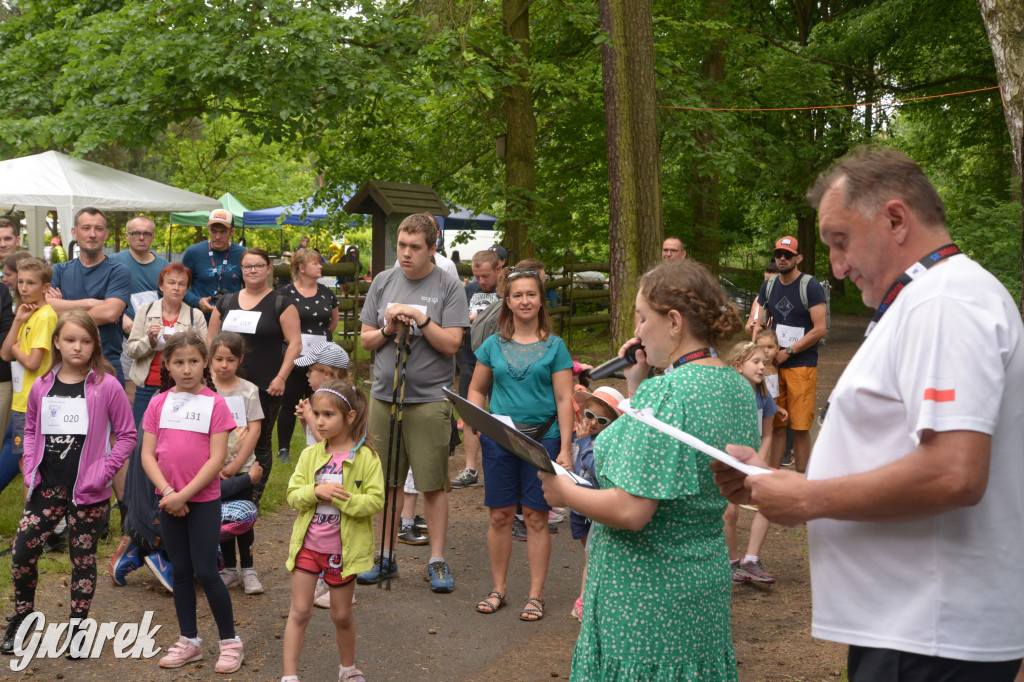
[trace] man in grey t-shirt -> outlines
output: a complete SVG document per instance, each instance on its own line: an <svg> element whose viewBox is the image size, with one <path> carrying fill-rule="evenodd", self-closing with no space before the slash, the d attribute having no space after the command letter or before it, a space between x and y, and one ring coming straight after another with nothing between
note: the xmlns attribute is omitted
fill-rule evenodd
<svg viewBox="0 0 1024 682"><path fill-rule="evenodd" d="M384 508L388 510L392 496L398 494L411 466L418 490L424 494L424 508L431 550L428 572L432 591L447 593L455 587L444 553L448 516L447 495L451 405L443 396L442 388L451 387L455 356L469 322L466 298L459 280L434 265L432 258L436 250L437 228L430 214L415 214L404 219L398 228L398 266L374 278L361 313L361 345L365 350L376 351L368 433L383 454L385 472L393 455ZM403 413L403 441L397 453L387 452L393 403L397 341L408 326L411 342L407 365ZM358 583L368 584L398 573L394 556L378 557L373 569L357 576ZM386 547L396 530L397 513L382 530Z"/></svg>

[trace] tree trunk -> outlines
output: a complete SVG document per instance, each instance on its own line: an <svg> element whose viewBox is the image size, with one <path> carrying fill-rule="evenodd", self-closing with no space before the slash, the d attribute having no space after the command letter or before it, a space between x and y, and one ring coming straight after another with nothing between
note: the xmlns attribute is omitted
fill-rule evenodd
<svg viewBox="0 0 1024 682"><path fill-rule="evenodd" d="M532 93L528 84L530 76L530 51L529 0L502 0L504 33L515 42L517 50L507 64L514 82L504 89L507 126L505 169L506 193L506 216L504 220L504 243L510 254L510 265L514 265L513 256L518 259L535 256L535 248L527 233L535 213L535 151L537 124L532 103Z"/></svg>
<svg viewBox="0 0 1024 682"><path fill-rule="evenodd" d="M1017 175L1021 182L1021 203L1024 210L1024 145L1021 140L1024 127L1024 5L1018 0L977 0L989 39L1005 106L1004 113L1011 140ZM1021 314L1024 319L1024 260L1022 260ZM1024 245L1024 221L1022 221L1022 245Z"/></svg>
<svg viewBox="0 0 1024 682"><path fill-rule="evenodd" d="M609 176L609 232L611 279L611 326L613 347L617 347L634 333L635 299L639 276L659 260L661 240L663 236L653 40L653 17L652 0L599 0L601 27L610 39L602 45L602 56Z"/></svg>
<svg viewBox="0 0 1024 682"><path fill-rule="evenodd" d="M719 176L712 160L714 149L717 145L717 136L710 125L699 124L694 133L695 140L705 159L704 163L695 165L691 174L690 194L694 229L692 243L688 248L688 254L706 265L714 274L718 274L720 265L719 258L720 245L719 234L720 223ZM725 74L725 41L720 39L713 42L702 63L702 77L719 85L723 82ZM725 16L729 0L710 0L706 16L712 20L718 20ZM707 99L710 106L718 106L717 97Z"/></svg>
<svg viewBox="0 0 1024 682"><path fill-rule="evenodd" d="M1019 164L1022 152L1022 127L1024 123L1024 4L1017 0L977 0L990 42L1003 99L1006 105L1004 112L1012 143L1014 160ZM1018 164L1018 174L1022 170Z"/></svg>

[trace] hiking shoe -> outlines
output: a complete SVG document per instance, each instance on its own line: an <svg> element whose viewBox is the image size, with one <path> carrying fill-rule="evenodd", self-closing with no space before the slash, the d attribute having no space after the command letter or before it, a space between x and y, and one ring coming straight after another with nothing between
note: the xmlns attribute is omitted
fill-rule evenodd
<svg viewBox="0 0 1024 682"><path fill-rule="evenodd" d="M289 461L290 452L288 448L283 447L278 450L278 461L283 464L288 463Z"/></svg>
<svg viewBox="0 0 1024 682"><path fill-rule="evenodd" d="M162 552L158 550L146 556L144 560L147 566L153 573L167 591L173 593L173 574L169 560Z"/></svg>
<svg viewBox="0 0 1024 682"><path fill-rule="evenodd" d="M429 541L428 537L418 532L414 526L406 526L408 527L403 527L397 537L400 542L411 545L426 545Z"/></svg>
<svg viewBox="0 0 1024 682"><path fill-rule="evenodd" d="M428 533L428 528L424 518L419 515L414 516L413 528L419 533L427 535Z"/></svg>
<svg viewBox="0 0 1024 682"><path fill-rule="evenodd" d="M22 645L24 638L27 633L21 633L20 638L18 631L26 619L33 611L30 610L23 613L15 615L9 618L0 648L0 653L7 655L13 655L15 649Z"/></svg>
<svg viewBox="0 0 1024 682"><path fill-rule="evenodd" d="M264 589L254 569L242 569L241 574L241 581L245 594L259 594L263 593Z"/></svg>
<svg viewBox="0 0 1024 682"><path fill-rule="evenodd" d="M733 583L744 584L751 582L751 578L747 575L739 570L738 563L730 563L731 575Z"/></svg>
<svg viewBox="0 0 1024 682"><path fill-rule="evenodd" d="M159 660L158 665L164 668L176 668L181 667L189 663L202 660L203 656L201 648L192 644L186 637L179 637L178 641L170 647L167 654Z"/></svg>
<svg viewBox="0 0 1024 682"><path fill-rule="evenodd" d="M428 574L432 591L439 593L450 593L454 588L454 582L447 562L443 561L436 561L428 565Z"/></svg>
<svg viewBox="0 0 1024 682"><path fill-rule="evenodd" d="M527 530L524 521L518 517L513 519L512 530L512 535L514 540L519 541L526 541L527 537Z"/></svg>
<svg viewBox="0 0 1024 682"><path fill-rule="evenodd" d="M241 641L225 640L221 640L219 655L215 668L217 673L229 674L237 671L241 666L244 658L243 653L243 645Z"/></svg>
<svg viewBox="0 0 1024 682"><path fill-rule="evenodd" d="M117 547L110 560L109 567L109 574L115 586L126 586L126 575L140 567L142 562L139 556L139 550L129 537L121 537Z"/></svg>
<svg viewBox="0 0 1024 682"><path fill-rule="evenodd" d="M397 577L399 572L397 562L393 556L389 559L387 567L382 571L380 554L374 558L374 566L369 570L357 575L356 581L360 584L377 584L382 578L392 578Z"/></svg>
<svg viewBox="0 0 1024 682"><path fill-rule="evenodd" d="M760 560L750 562L739 562L737 569L740 573L749 577L752 581L762 583L771 584L776 582L775 577L765 570Z"/></svg>
<svg viewBox="0 0 1024 682"><path fill-rule="evenodd" d="M453 489L458 488L474 487L479 485L479 474L474 472L467 468L464 468L455 478L451 480L451 485Z"/></svg>
<svg viewBox="0 0 1024 682"><path fill-rule="evenodd" d="M781 462L781 466L786 467L794 467L794 457L792 451L788 451L784 453Z"/></svg>
<svg viewBox="0 0 1024 682"><path fill-rule="evenodd" d="M558 523L550 520L549 519L548 524L549 534L558 534Z"/></svg>

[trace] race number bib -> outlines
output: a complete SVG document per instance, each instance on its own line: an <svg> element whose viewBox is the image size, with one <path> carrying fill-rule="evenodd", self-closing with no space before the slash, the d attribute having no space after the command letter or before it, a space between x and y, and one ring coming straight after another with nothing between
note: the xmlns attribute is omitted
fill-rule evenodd
<svg viewBox="0 0 1024 682"><path fill-rule="evenodd" d="M159 427L163 429L173 429L203 433L209 433L214 400L213 396L198 395L182 392L174 392L169 394L163 405Z"/></svg>
<svg viewBox="0 0 1024 682"><path fill-rule="evenodd" d="M21 392L24 382L25 368L21 363L15 360L10 363L12 376L12 390L16 393Z"/></svg>
<svg viewBox="0 0 1024 682"><path fill-rule="evenodd" d="M76 398L57 396L44 396L41 402L41 432L45 435L87 435L89 420L85 398Z"/></svg>
<svg viewBox="0 0 1024 682"><path fill-rule="evenodd" d="M337 522L336 517L340 517L340 511L331 504L325 504L321 502L317 505L314 517L319 524L332 524ZM333 482L342 484L343 474L323 474L315 476L316 484L320 484Z"/></svg>
<svg viewBox="0 0 1024 682"><path fill-rule="evenodd" d="M777 399L779 395L779 377L777 373L772 375L766 375L764 378L769 394L773 399Z"/></svg>
<svg viewBox="0 0 1024 682"><path fill-rule="evenodd" d="M258 311L236 310L229 311L222 325L222 330L245 334L255 334L260 317L262 313Z"/></svg>
<svg viewBox="0 0 1024 682"><path fill-rule="evenodd" d="M427 306L416 304L406 304L410 307L414 309L427 315L428 311ZM416 334L422 335L422 333L419 329L418 325L414 325L412 328L412 332ZM396 305L400 305L399 303L393 302L389 302L385 308L385 311Z"/></svg>
<svg viewBox="0 0 1024 682"><path fill-rule="evenodd" d="M229 396L224 399L238 428L243 428L247 426L247 418L244 399L242 396Z"/></svg>
<svg viewBox="0 0 1024 682"><path fill-rule="evenodd" d="M313 334L301 334L302 352L304 355L315 346L326 341L326 336Z"/></svg>
<svg viewBox="0 0 1024 682"><path fill-rule="evenodd" d="M136 293L130 295L130 301L134 311L139 311L141 307L147 303L151 303L157 301L159 292L150 290Z"/></svg>
<svg viewBox="0 0 1024 682"><path fill-rule="evenodd" d="M803 328L790 326L779 324L776 328L776 332L780 347L785 348L791 346L803 338L804 334Z"/></svg>

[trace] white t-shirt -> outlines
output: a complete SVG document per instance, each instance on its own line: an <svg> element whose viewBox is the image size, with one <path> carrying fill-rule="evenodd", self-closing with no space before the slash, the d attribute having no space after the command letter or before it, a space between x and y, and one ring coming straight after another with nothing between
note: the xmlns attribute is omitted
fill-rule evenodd
<svg viewBox="0 0 1024 682"><path fill-rule="evenodd" d="M808 523L813 601L813 637L867 647L894 649L923 655L974 661L1001 661L1024 657L1024 424L1024 327L1009 293L992 275L962 254L928 270L902 292L851 361L833 391L829 410L812 454L807 478L820 480L874 470L899 459L916 448L924 431L966 430L992 434L989 484L978 505L915 521L876 523L820 519Z"/></svg>

